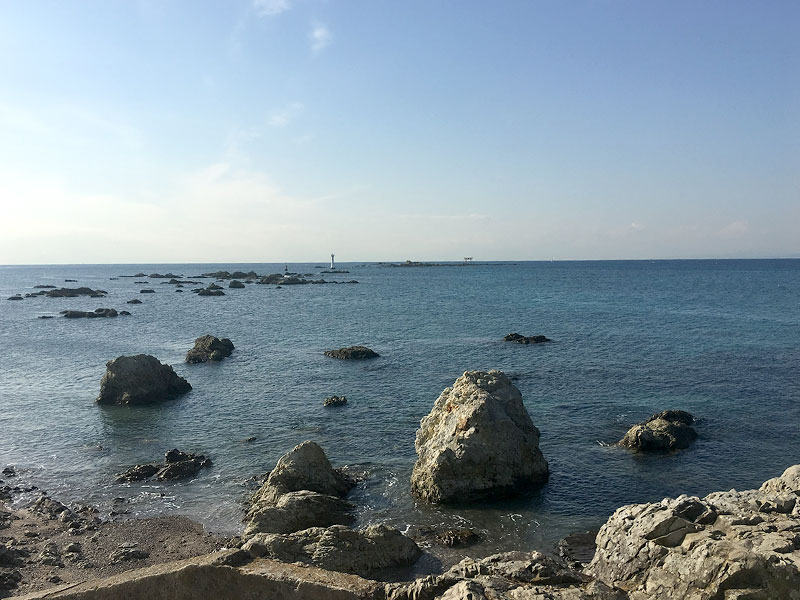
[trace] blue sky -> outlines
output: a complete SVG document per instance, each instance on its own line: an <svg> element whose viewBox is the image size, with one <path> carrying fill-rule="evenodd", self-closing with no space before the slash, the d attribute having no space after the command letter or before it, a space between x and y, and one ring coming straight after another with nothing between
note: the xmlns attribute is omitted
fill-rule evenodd
<svg viewBox="0 0 800 600"><path fill-rule="evenodd" d="M278 0L84 2L8 1L0 5L0 263L243 261L319 261L331 252L346 260L450 260L469 255L481 260L800 256L800 2L506 2Z"/></svg>

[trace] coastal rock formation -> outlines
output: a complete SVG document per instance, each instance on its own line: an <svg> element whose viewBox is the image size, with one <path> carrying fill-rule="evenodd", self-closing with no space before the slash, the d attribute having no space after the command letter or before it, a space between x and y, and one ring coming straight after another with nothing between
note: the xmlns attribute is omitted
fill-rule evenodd
<svg viewBox="0 0 800 600"><path fill-rule="evenodd" d="M679 410L668 410L654 415L644 422L633 426L618 444L638 452L660 452L687 448L697 437L697 433L693 427L694 417L687 412Z"/></svg>
<svg viewBox="0 0 800 600"><path fill-rule="evenodd" d="M355 360L376 358L380 356L379 354L364 346L359 345L332 350L325 350L323 355L334 358L348 360Z"/></svg>
<svg viewBox="0 0 800 600"><path fill-rule="evenodd" d="M232 280L234 281L231 281L228 287L234 289L241 289L247 287L243 283L237 280Z"/></svg>
<svg viewBox="0 0 800 600"><path fill-rule="evenodd" d="M511 333L504 336L504 341L509 342L514 342L522 344L535 344L547 342L553 341L543 335L536 335L528 337L522 335L518 333Z"/></svg>
<svg viewBox="0 0 800 600"><path fill-rule="evenodd" d="M423 418L416 436L415 446L418 456L412 473L411 489L416 496L430 503L462 503L512 495L531 485L546 482L549 472L548 465L538 447L539 431L533 424L522 400L521 394L504 373L494 370L489 372L467 371L451 387L445 389L436 401L430 414Z"/></svg>
<svg viewBox="0 0 800 600"><path fill-rule="evenodd" d="M140 292L140 294L154 294L155 292L155 290L151 289L141 289Z"/></svg>
<svg viewBox="0 0 800 600"><path fill-rule="evenodd" d="M222 290L218 289L214 290L215 289L202 289L196 292L198 296L223 296L226 294Z"/></svg>
<svg viewBox="0 0 800 600"><path fill-rule="evenodd" d="M119 315L131 315L126 310L119 313L114 309L106 308L99 308L92 312L69 310L61 311L61 314L66 318L101 318L116 317Z"/></svg>
<svg viewBox="0 0 800 600"><path fill-rule="evenodd" d="M353 482L332 468L323 450L313 441L305 441L280 458L264 484L252 495L250 507L246 515L245 538L260 533L286 533L315 526L323 527L334 524L348 524L353 521L349 513L353 506L342 500L352 487Z"/></svg>
<svg viewBox="0 0 800 600"><path fill-rule="evenodd" d="M153 464L147 464L137 465L118 475L115 480L117 483L141 481L154 477L161 481L170 481L184 479L196 475L201 469L212 465L211 459L203 455L188 453L173 449L165 453L165 462L159 465Z"/></svg>
<svg viewBox="0 0 800 600"><path fill-rule="evenodd" d="M185 359L187 363L218 362L231 355L234 346L230 339L226 338L220 339L210 335L205 335L196 339L194 347L188 352Z"/></svg>
<svg viewBox="0 0 800 600"><path fill-rule="evenodd" d="M327 407L334 406L342 406L347 404L347 398L344 396L334 396L327 397L324 401L323 406Z"/></svg>
<svg viewBox="0 0 800 600"><path fill-rule="evenodd" d="M78 288L64 288L52 289L46 292L45 296L52 298L61 297L77 297L81 296L98 297L104 297L108 292L101 290L96 290L86 287L80 287Z"/></svg>
<svg viewBox="0 0 800 600"><path fill-rule="evenodd" d="M15 301L19 300L23 300L23 296L19 295L21 294L17 294L7 298L7 300Z"/></svg>
<svg viewBox="0 0 800 600"><path fill-rule="evenodd" d="M132 356L121 356L107 363L107 369L101 381L100 393L96 401L101 404L127 404L134 405L155 403L175 398L191 390L191 385L183 378L177 375L171 366L160 363L155 357L143 354Z"/></svg>
<svg viewBox="0 0 800 600"><path fill-rule="evenodd" d="M132 299L126 302L129 304L142 304L142 301L138 299Z"/></svg>
<svg viewBox="0 0 800 600"><path fill-rule="evenodd" d="M655 503L624 506L616 511L598 533L596 555L586 572L601 581L627 590L631 600L654 600L662 598L680 598L689 600L744 599L764 600L797 598L800 594L800 472L800 465L795 465L776 478L766 481L758 490L715 492L702 499L685 495Z"/></svg>
<svg viewBox="0 0 800 600"><path fill-rule="evenodd" d="M253 557L265 557L293 563L299 562L330 570L365 575L379 569L412 565L422 553L416 543L396 529L385 525L371 525L360 532L341 525L334 525L326 528L315 527L288 534L257 534L241 547Z"/></svg>

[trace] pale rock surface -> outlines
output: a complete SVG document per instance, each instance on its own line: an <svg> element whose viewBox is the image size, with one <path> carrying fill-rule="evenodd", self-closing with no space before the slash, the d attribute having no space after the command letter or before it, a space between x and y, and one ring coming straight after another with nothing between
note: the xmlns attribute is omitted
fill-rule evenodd
<svg viewBox="0 0 800 600"><path fill-rule="evenodd" d="M432 410L422 421L416 435L415 445L418 456L411 478L411 491L421 499L433 503L461 503L509 496L529 486L546 481L549 473L548 465L539 449L539 431L534 425L524 405L519 391L504 373L494 370L488 372L468 371L456 380L453 386L445 389L436 401Z"/></svg>

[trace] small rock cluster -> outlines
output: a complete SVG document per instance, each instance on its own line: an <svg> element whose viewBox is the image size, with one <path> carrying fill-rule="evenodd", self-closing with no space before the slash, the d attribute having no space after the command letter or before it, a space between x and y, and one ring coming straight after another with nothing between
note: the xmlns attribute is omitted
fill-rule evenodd
<svg viewBox="0 0 800 600"><path fill-rule="evenodd" d="M211 459L203 455L188 453L173 449L165 453L165 462L161 464L150 463L137 465L118 475L115 480L119 483L141 481L154 478L160 481L170 481L188 478L197 474L201 469L212 465Z"/></svg>

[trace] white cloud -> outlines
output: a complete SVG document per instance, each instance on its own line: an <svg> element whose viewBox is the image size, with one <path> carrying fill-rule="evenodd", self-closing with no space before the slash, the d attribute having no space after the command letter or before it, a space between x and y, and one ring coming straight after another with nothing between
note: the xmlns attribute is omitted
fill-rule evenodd
<svg viewBox="0 0 800 600"><path fill-rule="evenodd" d="M719 231L719 235L723 237L739 237L750 233L750 228L749 223L745 220L740 220L729 223Z"/></svg>
<svg viewBox="0 0 800 600"><path fill-rule="evenodd" d="M268 117L267 122L270 127L279 128L287 126L299 116L304 108L302 103L298 102L292 102L281 109L272 112Z"/></svg>
<svg viewBox="0 0 800 600"><path fill-rule="evenodd" d="M314 23L308 37L311 45L311 49L314 54L318 54L328 46L329 46L332 41L332 35L329 29L324 24L317 22L319 23Z"/></svg>
<svg viewBox="0 0 800 600"><path fill-rule="evenodd" d="M252 5L254 12L260 17L269 17L277 15L287 11L290 9L292 4L290 0L253 0Z"/></svg>

